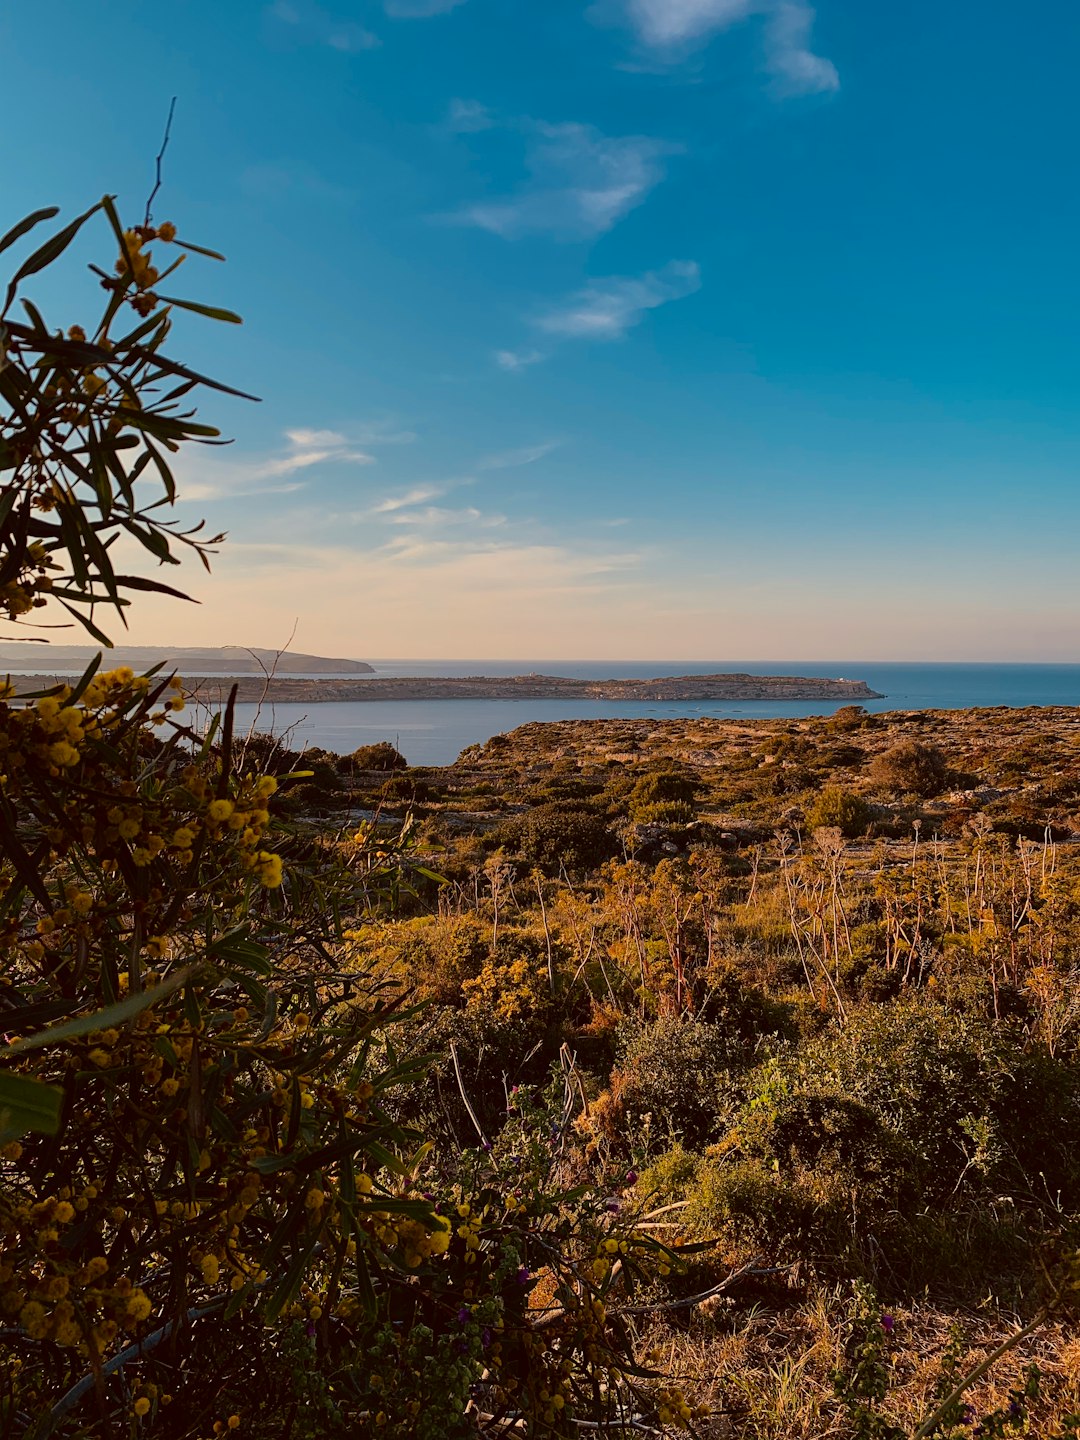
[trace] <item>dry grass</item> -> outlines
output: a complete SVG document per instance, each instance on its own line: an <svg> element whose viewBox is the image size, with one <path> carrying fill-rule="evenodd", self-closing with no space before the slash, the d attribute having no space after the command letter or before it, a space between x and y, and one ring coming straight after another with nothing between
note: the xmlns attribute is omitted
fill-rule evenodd
<svg viewBox="0 0 1080 1440"><path fill-rule="evenodd" d="M751 1308L715 1309L710 1316L698 1315L688 1327L660 1326L647 1337L649 1347L657 1347L693 1403L709 1404L713 1414L700 1428L701 1435L727 1440L843 1440L852 1433L846 1413L835 1398L832 1376L843 1359L849 1301L842 1291L816 1290L795 1305L782 1310ZM963 1371L970 1370L1023 1322L989 1303L977 1310L946 1311L927 1304L894 1311L895 1331L888 1348L893 1380L884 1409L891 1421L913 1432L933 1408L942 1355L955 1329L963 1335ZM1041 1398L1030 1408L1029 1434L1051 1436L1063 1414L1080 1409L1080 1342L1067 1324L1056 1322L1007 1354L967 1397L978 1416L1008 1403L1010 1389L1022 1385L1027 1365L1037 1362L1043 1377Z"/></svg>

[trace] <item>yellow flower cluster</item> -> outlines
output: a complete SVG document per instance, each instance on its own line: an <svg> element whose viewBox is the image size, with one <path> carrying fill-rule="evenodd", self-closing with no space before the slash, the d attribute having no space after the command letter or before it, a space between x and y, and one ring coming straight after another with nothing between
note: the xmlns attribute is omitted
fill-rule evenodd
<svg viewBox="0 0 1080 1440"><path fill-rule="evenodd" d="M12 792L40 765L49 776L71 775L89 803L80 802L73 793L67 808L70 824L54 826L49 835L59 855L75 840L91 846L105 862L129 859L137 869L146 869L161 857L183 866L191 864L198 839L235 844L244 868L265 888L276 888L282 884L282 858L262 847L270 816L266 803L277 787L273 777L247 777L231 797L216 795L204 771L194 764L181 771L170 793L157 786L151 798L133 781L116 782L110 750L101 751L101 741L110 746L144 719L160 724L170 711L183 706L182 681L174 677L165 688L173 694L158 711L149 712L151 680L125 666L94 676L77 699L68 685L31 703L10 705L11 687L0 693L0 776ZM100 797L112 789L114 803L105 805Z"/></svg>
<svg viewBox="0 0 1080 1440"><path fill-rule="evenodd" d="M77 1194L67 1190L34 1204L23 1204L6 1208L0 1219L0 1314L18 1323L31 1338L77 1349L83 1355L98 1354L122 1331L134 1331L151 1317L152 1305L146 1293L121 1274L106 1284L110 1262L102 1255L80 1264L71 1258L62 1233L100 1192L90 1185ZM2 1254L16 1246L31 1257L30 1263L17 1267Z"/></svg>
<svg viewBox="0 0 1080 1440"><path fill-rule="evenodd" d="M371 1215L371 1227L376 1239L388 1250L399 1250L407 1268L417 1268L425 1259L445 1254L451 1244L451 1223L443 1216L433 1216L430 1226L410 1217L376 1209ZM357 1188L363 1193L371 1193L371 1177L360 1176Z"/></svg>
<svg viewBox="0 0 1080 1440"><path fill-rule="evenodd" d="M674 1425L681 1428L688 1427L692 1419L701 1418L709 1413L707 1406L693 1407L688 1403L682 1390L677 1386L660 1387L654 1394L657 1407L657 1417L662 1425Z"/></svg>
<svg viewBox="0 0 1080 1440"><path fill-rule="evenodd" d="M8 620L15 620L32 610L44 606L47 602L47 593L52 589L53 579L47 572L49 568L48 553L44 545L39 542L34 542L27 546L22 565L17 574L0 586L0 611L5 612Z"/></svg>
<svg viewBox="0 0 1080 1440"><path fill-rule="evenodd" d="M153 291L153 287L162 276L153 263L151 253L143 247L156 239L169 243L176 239L176 227L170 222L165 222L155 228L149 225L123 231L123 247L115 267L121 279L131 278L138 292L131 302L138 314L145 316L152 312L158 303L159 298ZM184 257L180 256L170 269L169 274Z"/></svg>

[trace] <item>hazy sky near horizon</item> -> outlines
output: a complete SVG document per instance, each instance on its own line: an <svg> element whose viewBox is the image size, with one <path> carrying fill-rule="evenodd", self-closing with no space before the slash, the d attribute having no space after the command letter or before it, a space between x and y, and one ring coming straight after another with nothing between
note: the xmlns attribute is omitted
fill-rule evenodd
<svg viewBox="0 0 1080 1440"><path fill-rule="evenodd" d="M243 329L183 319L173 351L262 399L206 407L236 444L183 457L181 517L230 532L210 578L189 567L185 582L201 606L151 600L134 607L133 643L284 645L339 655L453 656L1080 660L1080 194L1076 182L1080 7L1050 0L1033 16L1005 0L817 0L525 0L178 0L171 5L55 0L0 12L6 110L2 228L40 204L82 209L107 189L140 218L170 95L179 102L155 217L228 254L227 266L188 262L182 293L241 311ZM27 291L58 325L91 318L101 296L74 258L63 274ZM112 261L104 229L95 258Z"/></svg>

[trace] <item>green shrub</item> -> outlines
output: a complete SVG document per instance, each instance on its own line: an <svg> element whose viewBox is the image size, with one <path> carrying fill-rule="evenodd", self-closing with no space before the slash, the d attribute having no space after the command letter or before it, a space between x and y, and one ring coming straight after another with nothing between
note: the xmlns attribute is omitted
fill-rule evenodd
<svg viewBox="0 0 1080 1440"><path fill-rule="evenodd" d="M731 1114L732 1102L726 1093L728 1068L739 1063L742 1055L742 1039L721 1025L669 1015L651 1023L628 1027L620 1037L619 1061L612 1084L620 1095L631 1139L642 1139L646 1131L659 1144L668 1145L675 1138L692 1147L703 1145L723 1124L724 1117Z"/></svg>
<svg viewBox="0 0 1080 1440"><path fill-rule="evenodd" d="M347 757L353 769L386 772L408 769L408 763L404 756L390 743L385 740L375 743L359 747Z"/></svg>
<svg viewBox="0 0 1080 1440"><path fill-rule="evenodd" d="M784 1177L763 1161L754 1159L726 1163L709 1160L702 1163L688 1192L685 1218L689 1231L699 1238L720 1237L740 1253L783 1263L837 1249L846 1230L843 1195L816 1195L799 1180Z"/></svg>
<svg viewBox="0 0 1080 1440"><path fill-rule="evenodd" d="M830 786L822 790L809 809L805 820L810 830L828 827L839 828L845 837L853 838L865 833L872 819L872 809L861 796L837 786Z"/></svg>
<svg viewBox="0 0 1080 1440"><path fill-rule="evenodd" d="M631 820L640 821L652 818L644 813L658 806L673 805L680 807L680 813L689 812L692 818L694 797L698 787L693 776L673 770L648 773L635 783L629 797L629 813Z"/></svg>
<svg viewBox="0 0 1080 1440"><path fill-rule="evenodd" d="M806 1169L846 1172L860 1188L869 1187L875 1200L889 1190L898 1200L911 1193L913 1154L909 1145L886 1125L874 1109L844 1095L818 1091L805 1091L780 1098L774 1106L752 1108L738 1124L739 1149L746 1157L765 1159L787 1174Z"/></svg>
<svg viewBox="0 0 1080 1440"><path fill-rule="evenodd" d="M684 827L694 820L695 812L693 806L687 802L674 800L665 800L637 806L633 813L634 822L642 825L655 824L677 827Z"/></svg>
<svg viewBox="0 0 1080 1440"><path fill-rule="evenodd" d="M504 823L493 838L510 852L529 864L555 875L565 870L574 873L593 869L616 852L616 842L604 819L593 809L584 808L576 803L551 802L534 808Z"/></svg>
<svg viewBox="0 0 1080 1440"><path fill-rule="evenodd" d="M936 748L914 740L903 740L875 758L870 767L870 775L875 785L894 795L914 794L924 798L931 798L939 794L946 788L949 777L949 768L944 755Z"/></svg>
<svg viewBox="0 0 1080 1440"><path fill-rule="evenodd" d="M1080 1119L1077 1107L1078 1077L1066 1062L1032 1046L1018 1026L977 1016L952 1014L932 1002L916 1001L862 1006L850 1015L842 1030L810 1044L804 1055L805 1070L818 1084L834 1089L871 1108L909 1148L926 1199L989 1189L1023 1194L1060 1192L1066 1204L1077 1195L1078 1169L1071 1138Z"/></svg>

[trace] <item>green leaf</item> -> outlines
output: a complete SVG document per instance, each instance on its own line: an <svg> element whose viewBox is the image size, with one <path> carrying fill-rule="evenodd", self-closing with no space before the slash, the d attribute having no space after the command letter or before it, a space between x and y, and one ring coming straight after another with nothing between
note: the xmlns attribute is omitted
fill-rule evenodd
<svg viewBox="0 0 1080 1440"><path fill-rule="evenodd" d="M14 275L8 290L9 301L19 281L43 269L62 254L86 221L102 207L102 202L98 202L52 237L28 258Z"/></svg>
<svg viewBox="0 0 1080 1440"><path fill-rule="evenodd" d="M85 615L77 611L61 599L60 604L105 648L113 649L113 641L102 631Z"/></svg>
<svg viewBox="0 0 1080 1440"><path fill-rule="evenodd" d="M197 302L181 300L174 297L159 296L162 303L196 313L209 318L230 323L239 324L243 323L241 317L234 312L220 308L206 305Z"/></svg>
<svg viewBox="0 0 1080 1440"><path fill-rule="evenodd" d="M197 245L192 242L186 242L178 239L173 242L182 248L219 261L224 261L225 257L221 253L211 249Z"/></svg>
<svg viewBox="0 0 1080 1440"><path fill-rule="evenodd" d="M272 970L266 946L249 938L246 932L240 931L222 937L207 950L207 955L228 965L234 965L253 970L260 974L271 974Z"/></svg>
<svg viewBox="0 0 1080 1440"><path fill-rule="evenodd" d="M142 577L122 575L114 575L114 581L118 587L137 590L168 594L173 597L195 603L191 597L165 584Z"/></svg>
<svg viewBox="0 0 1080 1440"><path fill-rule="evenodd" d="M21 1055L27 1051L53 1045L97 1030L121 1025L189 982L200 969L201 965L192 965L180 970L158 985L130 996L104 1009L37 1033L0 1049L0 1058Z"/></svg>
<svg viewBox="0 0 1080 1440"><path fill-rule="evenodd" d="M44 220L51 219L59 213L59 207L52 206L35 211L11 228L0 240L0 252L8 248L36 225Z"/></svg>
<svg viewBox="0 0 1080 1440"><path fill-rule="evenodd" d="M5 1144L31 1131L54 1135L58 1128L63 1093L61 1089L30 1077L0 1072L0 1144Z"/></svg>

